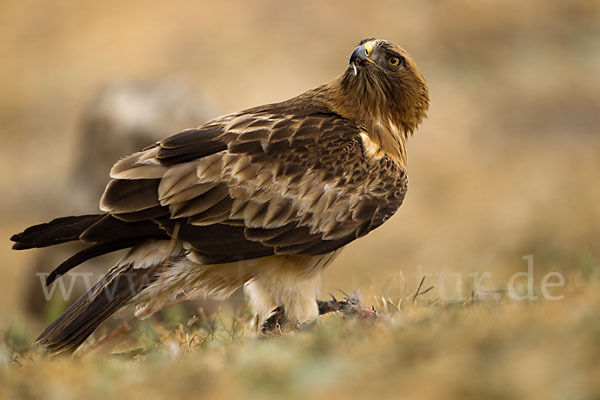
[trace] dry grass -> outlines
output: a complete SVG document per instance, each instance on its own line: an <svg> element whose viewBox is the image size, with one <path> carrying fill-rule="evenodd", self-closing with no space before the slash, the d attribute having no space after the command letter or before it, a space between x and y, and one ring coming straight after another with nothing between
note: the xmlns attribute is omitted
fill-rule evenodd
<svg viewBox="0 0 600 400"><path fill-rule="evenodd" d="M41 398L52 399L121 397L139 399L200 397L205 398L420 398L496 398L593 399L598 393L600 319L597 311L600 306L600 281L595 280L568 294L565 300L556 302L542 301L527 303L491 299L452 304L437 303L423 295L412 301L413 296L384 305L379 301L376 307L381 311L378 320L347 319L339 315L324 316L319 324L310 330L262 340L244 327L248 319L219 314L214 317L169 324L147 321L125 334L122 328L116 338L101 346L88 343L77 358L48 359L38 352L10 353L5 342L2 349L4 359L0 377L0 391L7 398Z"/></svg>
<svg viewBox="0 0 600 400"><path fill-rule="evenodd" d="M6 238L27 225L69 212L65 183L75 160L79 118L90 97L109 81L152 81L169 74L184 77L194 89L210 93L225 112L283 99L326 81L342 70L348 52L362 37L379 36L398 42L413 54L432 88L431 115L408 145L410 188L406 202L395 217L378 230L348 247L325 274L323 294L359 288L367 304L376 306L381 316L375 323L328 316L314 330L261 341L245 329L246 313L221 311L217 318L200 316L192 325L174 309L163 321L153 320L134 326L79 359L50 360L27 348L47 321L29 316L24 306L25 287L35 278L30 267L34 254L10 251L8 243L0 249L0 330L6 339L1 342L0 398L101 398L121 396L133 398L323 397L410 398L598 398L599 325L600 187L597 182L600 168L600 53L599 2L584 0L564 2L505 0L302 2L292 5L274 1L201 3L178 0L167 3L155 1L52 2L6 0L0 6L0 44L7 55L0 64L0 188L0 236ZM527 270L527 255L534 256L534 287L538 295L545 274L558 271L565 279L565 286L552 288L551 295L565 295L563 300L512 301L504 293L512 273ZM478 288L470 274L490 274ZM46 320L65 304L52 302ZM415 302L411 301L423 275L427 277Z"/></svg>

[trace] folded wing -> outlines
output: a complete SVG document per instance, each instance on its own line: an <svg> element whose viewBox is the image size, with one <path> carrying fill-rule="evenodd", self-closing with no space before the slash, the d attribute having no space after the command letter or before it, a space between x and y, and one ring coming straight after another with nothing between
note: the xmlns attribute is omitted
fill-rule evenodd
<svg viewBox="0 0 600 400"><path fill-rule="evenodd" d="M116 218L128 222L152 221L169 234L189 243L196 258L206 264L228 262L277 254L315 255L328 253L367 233L381 224L395 212L403 200L407 185L405 170L386 157L369 158L365 153L361 139L361 129L352 122L332 113L320 112L298 115L264 110L227 116L199 128L185 131L170 137L143 151L119 161L111 171L112 180L108 185L101 201L101 208Z"/></svg>

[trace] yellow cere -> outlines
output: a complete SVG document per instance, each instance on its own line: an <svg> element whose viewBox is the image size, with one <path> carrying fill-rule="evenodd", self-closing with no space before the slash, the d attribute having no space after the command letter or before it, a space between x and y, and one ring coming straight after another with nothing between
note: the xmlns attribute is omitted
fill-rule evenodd
<svg viewBox="0 0 600 400"><path fill-rule="evenodd" d="M374 41L371 41L364 43L363 46L365 50L366 55L369 56L371 53L373 49L374 45Z"/></svg>

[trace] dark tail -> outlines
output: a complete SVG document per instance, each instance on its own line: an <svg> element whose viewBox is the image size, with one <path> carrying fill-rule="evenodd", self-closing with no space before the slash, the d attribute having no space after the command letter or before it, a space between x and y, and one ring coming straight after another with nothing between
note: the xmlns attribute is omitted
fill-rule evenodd
<svg viewBox="0 0 600 400"><path fill-rule="evenodd" d="M97 214L93 215L73 216L58 218L49 222L32 226L19 233L12 236L10 240L14 242L13 249L18 250L51 246L71 241L78 240L81 234L105 216L104 214Z"/></svg>
<svg viewBox="0 0 600 400"><path fill-rule="evenodd" d="M122 249L133 247L150 239L169 239L168 235L153 222L147 220L135 221L129 214L129 220L123 220L108 214L74 216L58 218L49 222L30 227L21 233L12 236L11 240L15 242L13 248L18 250L51 246L71 241L79 240L90 243L89 247L75 254L61 264L48 276L46 284L50 285L54 280L78 265L91 258ZM47 346L48 350L55 353L62 352L72 352L94 331L96 327L136 295L155 279L155 268L136 269L129 265L122 265L112 269L95 285L69 308L38 337L37 343Z"/></svg>
<svg viewBox="0 0 600 400"><path fill-rule="evenodd" d="M150 221L124 221L107 214L96 214L92 215L74 216L57 218L49 222L32 226L13 236L9 239L14 242L13 249L19 250L46 247L72 241L79 240L91 243L89 247L77 253L62 263L50 273L46 281L48 286L57 278L89 259L122 249L132 247L148 239L166 239L170 237L154 223Z"/></svg>
<svg viewBox="0 0 600 400"><path fill-rule="evenodd" d="M135 268L131 265L115 267L110 271L86 293L82 296L55 321L43 331L37 339L35 344L44 345L52 353L71 353L76 350L95 329L105 320L154 281L157 277L157 267L146 269Z"/></svg>

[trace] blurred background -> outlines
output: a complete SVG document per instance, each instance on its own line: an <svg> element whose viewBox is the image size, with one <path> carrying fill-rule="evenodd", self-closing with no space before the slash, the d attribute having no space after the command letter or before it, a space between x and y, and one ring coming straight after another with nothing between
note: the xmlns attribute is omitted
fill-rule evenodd
<svg viewBox="0 0 600 400"><path fill-rule="evenodd" d="M322 294L359 289L368 304L377 296L398 298L411 293L422 276L435 288L427 296L451 299L472 294L468 274L490 272L484 287L502 291L512 273L528 269L524 256L533 255L536 285L547 272L561 272L566 286L554 289L557 295L570 293L597 271L600 250L600 2L592 0L554 1L489 0L323 1L288 2L282 1L115 1L89 2L75 1L3 0L0 4L0 142L0 237L6 239L0 249L0 329L10 325L14 318L25 319L34 333L48 317L34 307L42 303L41 286L35 271L56 266L55 255L39 250L12 252L7 238L26 227L61 215L94 212L111 164L122 156L153 141L222 114L288 98L328 81L346 68L348 55L363 37L379 37L398 43L414 56L431 89L431 109L428 118L408 143L410 188L405 203L393 219L373 233L349 246L325 274Z"/></svg>

